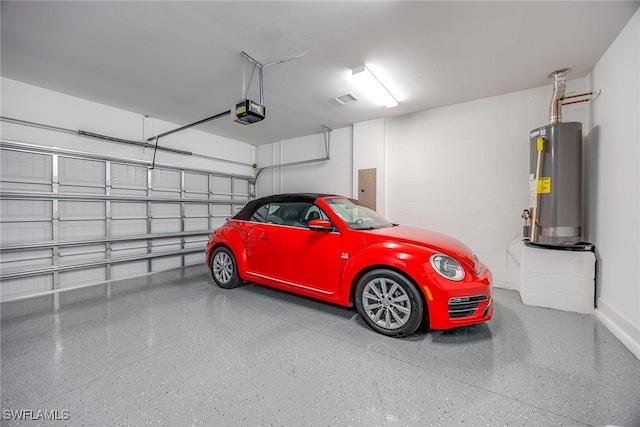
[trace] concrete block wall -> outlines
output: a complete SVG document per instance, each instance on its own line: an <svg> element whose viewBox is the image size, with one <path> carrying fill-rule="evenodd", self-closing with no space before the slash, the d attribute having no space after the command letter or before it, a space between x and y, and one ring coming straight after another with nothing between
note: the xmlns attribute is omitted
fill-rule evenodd
<svg viewBox="0 0 640 427"><path fill-rule="evenodd" d="M353 124L353 165L352 169L353 183L353 197L359 200L358 184L359 186L358 178L359 170L376 168L376 211L385 217L386 213L386 197L385 192L386 188L385 143L385 119L377 119L359 123Z"/></svg>
<svg viewBox="0 0 640 427"><path fill-rule="evenodd" d="M328 193L348 196L352 196L352 127L333 130L330 137L330 160L274 169L266 169L261 172L256 183L256 193L258 197L281 193L308 192ZM324 137L323 132L302 137L257 146L257 161L258 169L267 166L298 162L314 159L324 158L326 154Z"/></svg>
<svg viewBox="0 0 640 427"><path fill-rule="evenodd" d="M552 90L551 80L547 86L425 111L386 120L385 128L386 216L392 221L440 231L457 238L467 244L493 272L496 286L517 290L519 279L519 256L518 243L521 239L523 221L520 214L528 206L529 130L547 124ZM563 121L586 122L588 109L584 104L563 110ZM586 78L569 80L567 91L586 91Z"/></svg>
<svg viewBox="0 0 640 427"><path fill-rule="evenodd" d="M589 251L579 252L534 248L522 245L520 294L524 304L589 314L594 314L595 280L596 262L594 253Z"/></svg>

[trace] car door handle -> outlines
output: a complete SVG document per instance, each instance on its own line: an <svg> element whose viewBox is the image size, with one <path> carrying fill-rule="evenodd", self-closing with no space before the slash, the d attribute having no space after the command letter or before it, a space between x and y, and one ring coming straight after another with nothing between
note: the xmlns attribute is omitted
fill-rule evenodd
<svg viewBox="0 0 640 427"><path fill-rule="evenodd" d="M260 234L259 240L266 241L270 240L270 236L267 234L262 234L261 236Z"/></svg>

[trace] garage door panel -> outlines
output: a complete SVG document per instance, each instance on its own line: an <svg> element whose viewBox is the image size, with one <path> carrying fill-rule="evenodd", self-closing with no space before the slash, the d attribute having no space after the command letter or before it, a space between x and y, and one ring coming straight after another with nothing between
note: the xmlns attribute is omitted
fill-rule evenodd
<svg viewBox="0 0 640 427"><path fill-rule="evenodd" d="M65 247L59 247L59 255L61 258L61 260L65 258L70 259L71 257L84 256L88 257L96 254L96 253L100 254L101 252L103 259L106 252L106 244L94 244L92 245L88 245Z"/></svg>
<svg viewBox="0 0 640 427"><path fill-rule="evenodd" d="M0 283L0 291L2 295L10 295L15 298L40 292L52 290L53 288L53 274L48 274L46 275L41 275L29 277L16 278L3 280Z"/></svg>
<svg viewBox="0 0 640 427"><path fill-rule="evenodd" d="M148 267L148 263L145 259L141 261L137 261L118 263L113 266L111 271L112 279L119 279L129 277L134 277L143 274L147 273Z"/></svg>
<svg viewBox="0 0 640 427"><path fill-rule="evenodd" d="M94 252L90 252L83 254L79 254L67 256L61 256L59 259L59 265L61 266L85 264L103 261L106 260L106 251L96 253Z"/></svg>
<svg viewBox="0 0 640 427"><path fill-rule="evenodd" d="M195 254L185 255L185 266L190 265L195 265L202 264L204 261L204 257L205 257L204 253L200 253L202 254Z"/></svg>
<svg viewBox="0 0 640 427"><path fill-rule="evenodd" d="M138 240L134 241L117 242L111 243L111 248L112 252L117 251L138 250L143 248L146 252L147 246L147 240Z"/></svg>
<svg viewBox="0 0 640 427"><path fill-rule="evenodd" d="M100 238L105 237L106 225L106 221L102 220L76 220L72 221L59 221L59 238L61 242L68 241L72 241L85 240L93 238Z"/></svg>
<svg viewBox="0 0 640 427"><path fill-rule="evenodd" d="M147 203L121 202L111 202L111 218L115 220L116 219L147 219Z"/></svg>
<svg viewBox="0 0 640 427"><path fill-rule="evenodd" d="M94 283L106 280L106 267L100 267L90 268L79 270L64 271L59 273L60 288L70 287L80 285L87 283Z"/></svg>
<svg viewBox="0 0 640 427"><path fill-rule="evenodd" d="M36 249L24 250L12 252L4 252L0 253L0 263L6 263L26 260L31 259L48 258L52 258L53 250L50 248L45 248L41 249Z"/></svg>
<svg viewBox="0 0 640 427"><path fill-rule="evenodd" d="M176 203L152 203L151 208L151 214L153 218L179 218L181 215L181 208L180 204Z"/></svg>
<svg viewBox="0 0 640 427"><path fill-rule="evenodd" d="M40 183L52 183L52 157L51 155L2 149L0 152L0 175L3 182L12 181L28 181Z"/></svg>
<svg viewBox="0 0 640 427"><path fill-rule="evenodd" d="M160 233L177 232L181 231L182 224L180 218L173 218L158 219L154 218L151 222L151 233Z"/></svg>
<svg viewBox="0 0 640 427"><path fill-rule="evenodd" d="M106 194L105 188L100 187L86 186L59 185L59 194L79 194L98 195L102 195Z"/></svg>
<svg viewBox="0 0 640 427"><path fill-rule="evenodd" d="M26 152L20 152L4 149L0 151L0 186L3 191L38 192L51 192L53 188L52 160L52 156L48 155Z"/></svg>
<svg viewBox="0 0 640 427"><path fill-rule="evenodd" d="M111 226L112 236L114 237L133 236L137 236L147 234L147 219L142 219L140 220L112 220Z"/></svg>
<svg viewBox="0 0 640 427"><path fill-rule="evenodd" d="M19 295L136 275L202 262L210 226L218 227L248 201L249 177L217 176L215 171L200 171L166 167L151 169L148 165L131 160L85 153L60 150L2 141L0 161L0 189L17 193L0 199L0 276L12 271L25 276L3 280L0 296L4 301ZM32 200L21 195L41 191L43 200ZM196 236L182 235L190 232L205 232ZM34 245L25 250L12 245ZM101 265L88 268L85 264L96 263ZM176 233L178 237L160 237ZM124 263L117 260L134 258ZM164 256L175 251L176 255ZM196 253L182 253L192 250Z"/></svg>
<svg viewBox="0 0 640 427"><path fill-rule="evenodd" d="M208 217L208 204L192 204L188 205L185 205L184 210L186 217Z"/></svg>
<svg viewBox="0 0 640 427"><path fill-rule="evenodd" d="M111 191L111 195L122 196L132 196L142 198L146 198L148 194L147 189L133 189L113 188L112 186Z"/></svg>
<svg viewBox="0 0 640 427"><path fill-rule="evenodd" d="M202 248L203 245L207 243L202 241L196 241L198 242L193 242L185 243L184 246L185 249L197 249ZM199 255L200 257L204 256L204 251L202 251L203 252Z"/></svg>
<svg viewBox="0 0 640 427"><path fill-rule="evenodd" d="M117 163L113 162L111 165L111 176L110 174L111 185L113 189L146 190L147 188L147 182L148 172L146 167Z"/></svg>
<svg viewBox="0 0 640 427"><path fill-rule="evenodd" d="M185 192L202 193L208 193L208 176L203 174L198 174L185 172Z"/></svg>
<svg viewBox="0 0 640 427"><path fill-rule="evenodd" d="M114 249L112 244L111 254L111 258L116 258L130 257L136 255L142 255L147 254L148 250L146 243L145 242L144 246L139 247L135 247L123 248L121 247Z"/></svg>
<svg viewBox="0 0 640 427"><path fill-rule="evenodd" d="M106 213L106 206L104 202L76 201L69 201L63 200L59 202L59 220L71 220L80 219L84 220L91 219L105 219Z"/></svg>
<svg viewBox="0 0 640 427"><path fill-rule="evenodd" d="M35 222L5 223L0 224L0 245L28 244L51 241L53 237L53 225L51 221L45 222Z"/></svg>
<svg viewBox="0 0 640 427"><path fill-rule="evenodd" d="M95 187L104 188L106 184L106 163L103 161L98 161L66 157L62 156L59 159L59 182L61 186Z"/></svg>
<svg viewBox="0 0 640 427"><path fill-rule="evenodd" d="M208 242L209 236L207 233L206 235L194 236L188 236L184 238L185 244L185 248L198 247L202 246Z"/></svg>
<svg viewBox="0 0 640 427"><path fill-rule="evenodd" d="M178 268L182 266L182 256L169 257L165 257L154 259L152 261L152 271L160 271L169 269L174 268Z"/></svg>
<svg viewBox="0 0 640 427"><path fill-rule="evenodd" d="M192 192L186 191L184 195L184 198L191 199L200 199L204 201L208 200L209 196L210 195L206 192L200 193L202 192Z"/></svg>
<svg viewBox="0 0 640 427"><path fill-rule="evenodd" d="M150 193L150 197L155 198L163 198L176 199L180 199L181 197L181 192L164 191L160 190L152 190Z"/></svg>
<svg viewBox="0 0 640 427"><path fill-rule="evenodd" d="M212 176L211 179L211 191L217 196L213 198L218 198L222 195L229 199L231 198L232 188L232 179L228 177L224 177Z"/></svg>
<svg viewBox="0 0 640 427"><path fill-rule="evenodd" d="M44 249L40 250L20 251L19 252L2 254L0 257L0 268L5 274L27 270L39 269L40 268L53 266L53 254L51 249Z"/></svg>
<svg viewBox="0 0 640 427"><path fill-rule="evenodd" d="M185 231L193 231L208 230L208 218L188 218L184 220L184 225Z"/></svg>
<svg viewBox="0 0 640 427"><path fill-rule="evenodd" d="M152 243L151 248L152 246L152 252L159 252L172 250L179 251L181 248L182 242L181 238L164 238L160 239L155 239Z"/></svg>
<svg viewBox="0 0 640 427"><path fill-rule="evenodd" d="M224 204L226 205L211 205L211 209L212 215L217 216L232 216L232 207L229 203L229 205Z"/></svg>
<svg viewBox="0 0 640 427"><path fill-rule="evenodd" d="M9 222L18 220L23 221L27 220L36 221L46 221L51 220L53 209L53 202L48 200L36 200L2 199L0 202L0 216L4 222Z"/></svg>
<svg viewBox="0 0 640 427"><path fill-rule="evenodd" d="M174 191L181 192L181 174L179 171L156 168L152 170L152 189L155 191L165 191L170 192Z"/></svg>
<svg viewBox="0 0 640 427"><path fill-rule="evenodd" d="M248 181L242 180L234 180L233 183L233 192L235 196L235 200L241 198L238 196L244 196L248 201L249 191L249 185Z"/></svg>
<svg viewBox="0 0 640 427"><path fill-rule="evenodd" d="M3 182L0 187L1 187L2 191L27 192L50 193L53 191L53 187L52 183L40 183L18 182Z"/></svg>

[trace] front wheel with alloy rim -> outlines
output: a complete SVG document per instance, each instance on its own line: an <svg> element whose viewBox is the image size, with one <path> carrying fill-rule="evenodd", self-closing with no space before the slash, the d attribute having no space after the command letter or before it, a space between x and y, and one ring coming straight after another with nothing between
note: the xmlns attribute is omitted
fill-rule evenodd
<svg viewBox="0 0 640 427"><path fill-rule="evenodd" d="M241 281L237 271L237 264L233 253L228 249L224 247L219 247L213 251L211 262L211 271L214 282L220 287L226 289L230 289L239 285Z"/></svg>
<svg viewBox="0 0 640 427"><path fill-rule="evenodd" d="M415 285L404 276L392 270L379 269L366 273L358 282L355 293L355 302L358 311L368 325L379 333L393 337L402 337L414 333L420 326L424 318L424 306L423 301Z"/></svg>

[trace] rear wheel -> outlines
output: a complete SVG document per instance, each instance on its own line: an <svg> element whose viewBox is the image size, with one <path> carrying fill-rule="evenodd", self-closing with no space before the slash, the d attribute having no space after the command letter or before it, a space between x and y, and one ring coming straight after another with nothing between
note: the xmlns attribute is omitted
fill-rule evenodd
<svg viewBox="0 0 640 427"><path fill-rule="evenodd" d="M224 247L219 247L213 251L211 262L211 271L214 282L220 287L226 289L230 289L238 286L241 282L237 270L237 264L233 253L228 249Z"/></svg>
<svg viewBox="0 0 640 427"><path fill-rule="evenodd" d="M356 287L355 298L356 306L358 311L368 325L379 333L393 337L401 337L409 335L415 332L421 324L424 316L424 304L416 286L405 277L395 271L381 269L368 272L360 279Z"/></svg>

